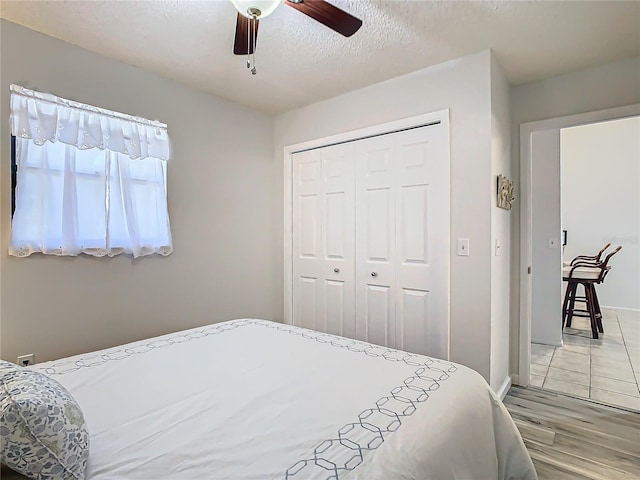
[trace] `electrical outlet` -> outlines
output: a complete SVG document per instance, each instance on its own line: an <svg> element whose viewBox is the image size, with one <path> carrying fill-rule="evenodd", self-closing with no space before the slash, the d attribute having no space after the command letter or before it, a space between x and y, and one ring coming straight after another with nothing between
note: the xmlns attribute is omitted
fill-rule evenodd
<svg viewBox="0 0 640 480"><path fill-rule="evenodd" d="M35 362L35 358L34 354L28 354L26 355L18 356L17 360L17 364L21 366L26 366L33 365Z"/></svg>

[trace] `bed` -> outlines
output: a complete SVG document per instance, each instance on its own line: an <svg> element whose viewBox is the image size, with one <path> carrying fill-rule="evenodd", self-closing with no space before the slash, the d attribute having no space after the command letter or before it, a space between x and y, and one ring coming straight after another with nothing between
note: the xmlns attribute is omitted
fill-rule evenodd
<svg viewBox="0 0 640 480"><path fill-rule="evenodd" d="M537 479L535 470L519 433L504 406L480 375L462 365L264 320L244 319L219 323L28 367L58 381L73 397L82 411L91 440L85 478L92 480L231 479L235 480L396 479Z"/></svg>

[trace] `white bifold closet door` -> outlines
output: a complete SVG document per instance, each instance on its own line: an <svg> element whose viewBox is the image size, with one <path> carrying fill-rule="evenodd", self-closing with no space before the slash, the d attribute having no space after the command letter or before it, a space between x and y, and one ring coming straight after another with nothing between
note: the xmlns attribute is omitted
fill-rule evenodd
<svg viewBox="0 0 640 480"><path fill-rule="evenodd" d="M294 299L294 325L353 338L355 337L355 248L354 173L355 167L353 142L295 154L293 165L293 201L294 231L293 235L294 273L293 295Z"/></svg>
<svg viewBox="0 0 640 480"><path fill-rule="evenodd" d="M446 147L446 133L442 125L433 125L298 153L293 155L293 324L359 339L382 345L448 359L449 304L449 164Z"/></svg>

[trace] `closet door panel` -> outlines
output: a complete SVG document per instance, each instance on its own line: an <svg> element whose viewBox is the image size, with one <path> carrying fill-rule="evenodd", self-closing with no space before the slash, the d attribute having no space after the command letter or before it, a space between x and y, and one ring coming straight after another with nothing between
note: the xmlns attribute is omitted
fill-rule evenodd
<svg viewBox="0 0 640 480"><path fill-rule="evenodd" d="M392 141L388 135L356 141L356 338L378 344L395 346L395 296L394 292L395 276L395 218L396 214L395 197L393 189L394 173Z"/></svg>
<svg viewBox="0 0 640 480"><path fill-rule="evenodd" d="M300 241L298 254L301 259L315 261L320 258L319 245L317 241L318 237L318 230L320 226L316 220L319 213L319 199L317 194L309 194L307 195L300 195L299 202Z"/></svg>
<svg viewBox="0 0 640 480"><path fill-rule="evenodd" d="M354 206L348 206L349 200L345 192L327 192L325 195L325 226L324 239L325 255L327 260L339 261L344 262L348 254L347 236L351 234L346 228L345 210Z"/></svg>
<svg viewBox="0 0 640 480"><path fill-rule="evenodd" d="M324 320L321 315L322 311L324 283L322 272L321 234L322 230L322 207L321 154L316 151L297 153L293 157L293 198L292 214L293 218L293 302L294 324L305 328L318 329Z"/></svg>
<svg viewBox="0 0 640 480"><path fill-rule="evenodd" d="M399 330L398 337L402 342L397 347L412 352L424 352L425 348L425 343L424 339L428 339L430 334L428 330L429 326L429 307L430 295L428 291L403 288L400 291L400 296L398 304L397 326Z"/></svg>
<svg viewBox="0 0 640 480"><path fill-rule="evenodd" d="M348 298L349 294L348 290L348 286L345 281L326 280L325 288L324 309L324 322L326 327L323 331L337 335L344 335L345 327L345 323L352 323L352 319L345 317L345 303L353 302L353 300Z"/></svg>
<svg viewBox="0 0 640 480"><path fill-rule="evenodd" d="M365 197L363 203L366 212L360 212L366 216L366 229L364 233L364 243L367 252L363 252L367 261L389 263L393 255L391 248L393 244L393 227L392 223L393 217L392 211L393 201L393 193L390 187L384 188L367 188L364 193Z"/></svg>
<svg viewBox="0 0 640 480"><path fill-rule="evenodd" d="M355 333L355 293L354 248L355 223L354 161L353 154L355 146L351 143L321 148L322 162L323 194L323 242L322 246L323 256L322 262L323 276L326 280L325 287L325 307L323 313L326 332L338 335L353 337Z"/></svg>
<svg viewBox="0 0 640 480"><path fill-rule="evenodd" d="M399 217L398 228L403 230L397 233L400 241L398 245L399 249L398 256L399 261L406 265L423 265L427 263L429 254L428 247L428 242L424 232L427 231L428 220L429 185L411 185L401 187L399 193Z"/></svg>
<svg viewBox="0 0 640 480"><path fill-rule="evenodd" d="M318 328L318 298L320 291L320 282L318 278L300 276L297 280L297 290L298 302L297 320L296 325L314 330Z"/></svg>
<svg viewBox="0 0 640 480"><path fill-rule="evenodd" d="M397 167L395 189L397 193L397 223L395 233L398 247L397 270L397 288L396 335L398 348L448 359L449 277L449 165L445 148L443 127L438 125L397 133L394 137L397 154Z"/></svg>
<svg viewBox="0 0 640 480"><path fill-rule="evenodd" d="M366 285L364 302L363 303L366 309L363 316L367 321L364 326L365 332L365 341L384 346L392 346L393 336L395 334L393 324L393 297L391 287L387 286L372 285Z"/></svg>

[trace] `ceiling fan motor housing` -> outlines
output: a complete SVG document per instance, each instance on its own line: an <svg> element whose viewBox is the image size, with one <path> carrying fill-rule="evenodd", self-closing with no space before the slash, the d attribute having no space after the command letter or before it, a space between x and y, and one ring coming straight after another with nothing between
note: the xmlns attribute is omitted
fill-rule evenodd
<svg viewBox="0 0 640 480"><path fill-rule="evenodd" d="M240 14L248 18L258 18L262 19L271 14L279 6L283 3L283 0L231 0L231 1Z"/></svg>

